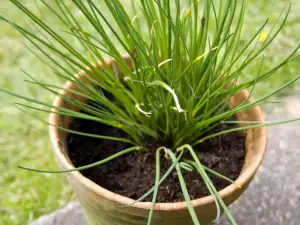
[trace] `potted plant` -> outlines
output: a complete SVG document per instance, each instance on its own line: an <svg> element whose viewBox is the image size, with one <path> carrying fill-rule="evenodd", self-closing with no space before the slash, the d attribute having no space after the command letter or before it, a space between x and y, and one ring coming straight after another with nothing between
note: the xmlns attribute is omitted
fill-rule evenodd
<svg viewBox="0 0 300 225"><path fill-rule="evenodd" d="M266 38L259 38L267 25L267 20L253 35L247 34L249 42L241 42L241 38L247 1L228 0L212 1L149 0L131 1L130 10L126 10L129 4L116 0L105 0L101 3L91 0L73 0L72 4L84 15L89 25L95 32L88 32L63 1L56 1L56 8L52 8L45 0L41 2L70 29L58 32L49 26L22 3L17 0L10 0L31 19L41 32L40 36L5 18L0 18L16 28L37 50L36 54L53 70L53 74L65 80L63 87L42 83L29 74L30 82L56 95L55 102L51 104L0 89L4 92L29 101L35 105L17 104L26 114L31 109L50 113L49 128L55 155L62 170L52 171L21 167L33 171L52 173L64 173L73 187L84 209L89 222L94 225L149 224L163 225L170 224L207 224L217 220L224 211L232 225L236 223L227 206L237 199L247 187L261 164L266 147L267 132L266 126L295 121L265 122L260 108L270 97L297 80L299 76L257 101L252 98L257 84L272 75L280 68L295 58L299 45L282 61L267 68L263 67L264 58L262 53L272 42L285 23L291 6L285 8ZM243 71L259 57L261 61L256 74L247 80L243 80ZM77 48L64 37L63 31L82 44L82 49ZM104 6L109 14L103 11Z"/></svg>

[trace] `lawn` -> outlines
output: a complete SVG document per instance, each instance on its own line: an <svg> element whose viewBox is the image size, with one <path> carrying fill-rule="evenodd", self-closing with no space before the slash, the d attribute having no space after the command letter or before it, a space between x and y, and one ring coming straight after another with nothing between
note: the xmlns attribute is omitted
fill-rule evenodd
<svg viewBox="0 0 300 225"><path fill-rule="evenodd" d="M0 115L0 208L0 225L23 225L36 218L66 204L74 197L72 192L61 175L38 174L17 169L18 164L38 168L56 169L56 165L52 155L51 148L46 126L24 114L11 104L18 100L0 92L0 100L1 104ZM30 96L51 102L54 97L41 90L24 82L25 76L20 70L21 67L41 80L59 83L49 72L22 44L23 38L14 29L0 20L0 66L1 70L0 87L17 92L20 94ZM265 64L270 65L275 61L279 60L289 52L300 38L300 0L293 0L293 7L287 24L275 42L265 53ZM250 0L249 4L243 38L248 39L268 17L273 23L284 6L289 1L279 0ZM261 96L265 93L274 89L284 82L299 74L297 66L300 62L299 57L293 62L284 68L271 78L257 87L257 96ZM7 0L1 0L0 9L0 14L27 27L33 26L29 20L15 7ZM42 15L45 20L56 27L61 29L61 26L45 7L36 7L35 0L31 0L26 2L30 8ZM245 73L245 77L256 74L258 62L250 67ZM70 4L70 10L80 17L75 9ZM46 119L47 115L40 113L36 115ZM294 87L286 90L283 94L292 92Z"/></svg>

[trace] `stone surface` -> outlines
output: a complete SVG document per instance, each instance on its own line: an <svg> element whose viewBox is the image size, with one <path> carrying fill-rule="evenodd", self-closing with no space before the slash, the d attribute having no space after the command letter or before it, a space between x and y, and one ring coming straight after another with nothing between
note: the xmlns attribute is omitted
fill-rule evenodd
<svg viewBox="0 0 300 225"><path fill-rule="evenodd" d="M247 225L300 225L300 179L300 122L295 123L282 125L269 128L269 138L268 149L263 163L257 175L243 196L231 206L231 211L236 219L238 224ZM80 207L77 202L73 202L64 208L30 223L30 225L87 225ZM266 107L266 119L270 121L277 121L300 116L300 98L296 96L290 96L285 98L283 105L270 105ZM223 216L218 224L223 225L227 225L231 224Z"/></svg>
<svg viewBox="0 0 300 225"><path fill-rule="evenodd" d="M29 224L31 225L87 225L87 223L82 211L82 210L78 202L72 202L67 205L67 206L52 213L41 217L37 220Z"/></svg>

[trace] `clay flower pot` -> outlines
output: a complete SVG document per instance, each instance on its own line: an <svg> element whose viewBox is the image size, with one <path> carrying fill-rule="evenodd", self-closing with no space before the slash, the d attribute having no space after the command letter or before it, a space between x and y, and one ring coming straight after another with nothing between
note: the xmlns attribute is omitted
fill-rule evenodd
<svg viewBox="0 0 300 225"><path fill-rule="evenodd" d="M70 172L65 174L69 182L72 186L84 210L86 217L91 225L143 225L147 224L147 219L151 206L151 202L147 202L137 203L130 207L124 207L124 205L130 204L134 201L129 198L119 195L103 188L85 177L79 172ZM267 136L267 130L265 126L260 128L250 129L246 130L246 156L242 171L236 181L243 188L239 188L233 184L228 186L219 192L225 203L229 205L235 201L244 191L252 180L260 165L263 159L266 148ZM193 225L190 215L185 202L180 202L176 203L156 203L152 223L154 225ZM74 167L68 156L68 148L66 140L67 133L60 130L50 125L50 134L55 156L61 169L73 169ZM211 195L191 201L194 207L201 225L208 224L216 218L217 211L214 200ZM237 115L237 120L256 121L264 122L264 117L260 107L255 107L247 111L242 112ZM68 128L71 120L71 118L52 113L50 116L50 123ZM245 100L249 94L246 90L242 90L231 98L230 105L232 108ZM53 104L57 106L78 110L73 106L64 102L62 98L57 96ZM82 101L86 100L61 89L61 94ZM64 89L79 90L69 81L64 85ZM107 64L111 65L111 60L107 60ZM248 100L253 102L253 99Z"/></svg>

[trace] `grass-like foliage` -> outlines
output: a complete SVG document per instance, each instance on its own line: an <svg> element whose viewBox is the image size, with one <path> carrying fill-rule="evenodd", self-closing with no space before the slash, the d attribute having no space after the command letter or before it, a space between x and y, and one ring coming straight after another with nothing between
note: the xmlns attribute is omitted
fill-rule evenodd
<svg viewBox="0 0 300 225"><path fill-rule="evenodd" d="M51 7L45 0L40 0L65 26L65 30L55 30L18 0L10 0L31 19L35 32L26 29L5 17L0 18L10 24L22 34L32 46L28 48L53 70L53 75L73 82L80 91L69 91L76 95L86 98L91 104L61 96L65 101L80 107L80 112L60 107L55 108L57 114L90 120L118 128L128 133L130 138L118 138L110 136L102 136L74 131L61 127L57 128L82 135L131 143L133 147L124 150L104 160L73 170L80 170L99 165L127 153L144 149L143 142L146 138L154 139L163 146L157 150L157 170L154 188L136 201L142 201L148 194L153 194L153 207L159 186L172 170L176 169L183 192L194 223L200 224L193 209L182 174L183 170L199 172L210 192L214 196L218 211L218 218L222 207L232 224L236 223L206 173L211 173L234 183L234 182L202 165L192 147L212 137L238 130L289 122L294 120L262 124L258 121L244 121L245 126L208 135L209 131L221 123L240 123L227 120L237 113L268 102L268 98L299 79L298 76L266 96L254 102L247 101L254 95L255 85L273 75L278 70L296 57L300 44L281 61L268 67L263 65L264 60L263 51L271 44L286 22L291 6L287 4L266 37L261 37L268 24L268 19L252 34L246 33L243 26L247 0L131 0L131 6L119 0L104 0L100 3L94 0L72 0L72 3L85 18L90 28L83 27L69 9L64 0L56 0L56 8ZM27 113L32 109L50 113L53 106L49 103L43 102L0 89L2 91L29 101L31 105L17 104ZM229 99L242 89L249 89L250 95L244 102L233 108L228 107ZM28 82L37 85L58 96L61 88L50 83L41 83L28 73ZM240 79L246 67L260 59L260 65L251 80ZM161 151L174 163L162 178L160 175L160 161ZM71 37L81 44L80 48L75 47L68 41ZM113 59L112 68L106 65L105 60L108 56ZM184 152L189 153L194 161L187 161L183 156ZM248 42L240 42L241 35L248 35ZM71 171L51 171L30 169L35 171L58 173ZM103 6L111 14L103 13ZM152 207L149 217L150 224L153 211ZM80 76L75 74L81 70Z"/></svg>

